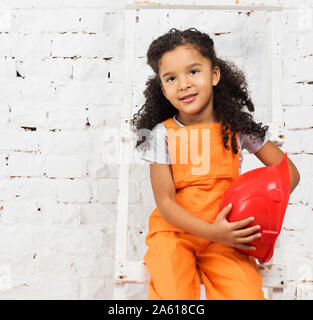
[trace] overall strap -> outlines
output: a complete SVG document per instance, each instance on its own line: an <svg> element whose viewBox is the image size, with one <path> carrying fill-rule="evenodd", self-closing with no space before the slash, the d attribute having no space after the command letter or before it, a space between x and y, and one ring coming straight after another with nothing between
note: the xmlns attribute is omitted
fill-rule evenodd
<svg viewBox="0 0 313 320"><path fill-rule="evenodd" d="M166 128L179 127L179 125L171 118L168 119L162 122L165 126Z"/></svg>

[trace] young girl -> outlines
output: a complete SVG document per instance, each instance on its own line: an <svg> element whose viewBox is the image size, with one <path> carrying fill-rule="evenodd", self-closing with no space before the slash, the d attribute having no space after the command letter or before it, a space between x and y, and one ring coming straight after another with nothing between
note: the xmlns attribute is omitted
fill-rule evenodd
<svg viewBox="0 0 313 320"><path fill-rule="evenodd" d="M256 249L248 243L260 237L258 232L259 226L248 227L254 217L231 223L225 219L232 208L228 207L218 210L227 187L240 175L243 148L254 154L266 166L279 163L285 154L269 141L268 127L254 121L251 114L243 110L254 111L254 106L249 96L244 75L233 63L216 58L213 40L206 34L193 28L183 31L173 29L152 42L147 53L147 61L156 74L147 81L144 93L146 100L143 106L131 120L131 124L138 132L144 129L148 134L137 141L136 147L147 147L141 157L150 162L150 172L151 184L157 206L149 217L149 232L146 238L148 249L144 259L151 276L148 299L200 299L200 280L197 267L205 287L207 299L264 299L262 288L262 280L254 258L236 249L241 248L252 250ZM297 169L288 158L292 192L298 183L300 178ZM180 144L176 143L176 136L180 136ZM191 152L186 157L186 150ZM198 159L202 159L200 166Z"/></svg>

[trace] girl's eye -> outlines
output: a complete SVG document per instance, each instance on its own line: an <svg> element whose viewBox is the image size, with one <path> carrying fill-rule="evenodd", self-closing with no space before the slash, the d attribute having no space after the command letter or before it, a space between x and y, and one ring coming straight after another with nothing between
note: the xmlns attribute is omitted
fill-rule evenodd
<svg viewBox="0 0 313 320"><path fill-rule="evenodd" d="M194 69L190 71L192 74L195 74L199 72L198 70ZM170 79L174 79L173 75L171 78L170 76L167 80L166 78L166 82L170 82Z"/></svg>
<svg viewBox="0 0 313 320"><path fill-rule="evenodd" d="M175 77L170 77L165 81L168 82L169 82L169 80L174 78Z"/></svg>
<svg viewBox="0 0 313 320"><path fill-rule="evenodd" d="M195 69L191 70L191 72L194 72L193 74L195 74L195 72L200 72L198 70ZM194 71L196 71L194 72Z"/></svg>

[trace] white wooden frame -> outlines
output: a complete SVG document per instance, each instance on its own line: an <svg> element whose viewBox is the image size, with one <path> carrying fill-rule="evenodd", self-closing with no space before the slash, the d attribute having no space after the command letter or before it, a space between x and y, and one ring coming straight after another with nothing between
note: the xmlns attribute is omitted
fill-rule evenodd
<svg viewBox="0 0 313 320"><path fill-rule="evenodd" d="M123 107L121 111L120 134L120 155L118 189L118 199L115 246L114 283L113 299L126 299L126 283L148 283L149 275L143 261L127 261L128 194L129 161L133 146L133 134L129 128L128 122L132 115L132 103L133 75L135 58L134 53L134 41L136 17L136 10L153 9L164 9L203 10L207 9L222 10L267 10L267 54L269 72L268 87L269 94L268 105L270 113L270 120L268 124L273 134L271 141L280 146L284 141L283 128L283 116L281 90L282 86L281 69L281 13L282 7L279 0L265 1L258 0L250 1L246 0L244 4L237 4L232 0L222 0L218 1L214 0L193 1L193 5L187 5L191 1L181 0L179 5L173 0L158 1L158 3L139 1L134 2L127 0L126 5L125 23L124 70L124 90ZM258 266L263 276L263 285L266 295L270 299L272 295L272 288L284 288L285 268L281 266L273 265L271 260L268 264ZM275 277L272 276L275 269Z"/></svg>

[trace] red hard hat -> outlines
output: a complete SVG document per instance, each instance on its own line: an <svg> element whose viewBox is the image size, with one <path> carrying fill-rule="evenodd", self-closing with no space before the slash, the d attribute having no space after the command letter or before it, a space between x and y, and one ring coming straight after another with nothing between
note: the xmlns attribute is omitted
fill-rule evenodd
<svg viewBox="0 0 313 320"><path fill-rule="evenodd" d="M228 203L232 203L232 209L226 218L230 222L235 222L252 216L256 219L248 226L260 225L262 237L249 243L257 248L254 250L237 249L257 258L260 263L264 263L271 259L273 254L274 246L281 229L285 212L287 207L290 191L290 179L287 154L286 152L280 164L259 168L247 172L241 175L229 186L224 195L221 205L220 210L225 207Z"/></svg>

